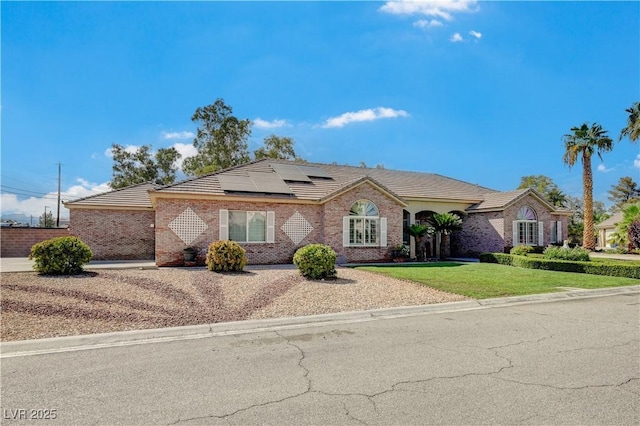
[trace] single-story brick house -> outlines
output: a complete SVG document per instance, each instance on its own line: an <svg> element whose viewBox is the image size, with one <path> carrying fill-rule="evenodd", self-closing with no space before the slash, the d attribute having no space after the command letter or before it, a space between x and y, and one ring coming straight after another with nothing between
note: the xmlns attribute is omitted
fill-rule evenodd
<svg viewBox="0 0 640 426"><path fill-rule="evenodd" d="M557 209L532 189L502 192L436 174L265 159L162 187L150 184L141 184L65 203L70 210L70 232L87 242L98 259L155 259L158 266L178 265L183 262L183 248L198 248L201 259L211 241L228 239L236 241L246 248L249 264L290 263L296 249L310 243L323 243L331 246L344 262L363 262L389 259L391 248L400 243L411 244L413 254L415 249L407 230L410 224L426 221L433 213L455 212L463 217L463 230L452 236L447 255L474 256L484 251L502 251L518 244L543 245L562 242L567 236L567 219L571 212Z"/></svg>
<svg viewBox="0 0 640 426"><path fill-rule="evenodd" d="M614 248L615 244L612 244L610 240L612 236L616 231L617 224L623 219L623 212L618 212L613 215L600 223L595 225L597 232L597 247L601 249L610 248Z"/></svg>

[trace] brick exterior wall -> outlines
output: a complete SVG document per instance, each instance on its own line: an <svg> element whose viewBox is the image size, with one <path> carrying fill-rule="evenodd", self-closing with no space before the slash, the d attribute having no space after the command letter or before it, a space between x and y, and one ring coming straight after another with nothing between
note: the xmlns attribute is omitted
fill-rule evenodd
<svg viewBox="0 0 640 426"><path fill-rule="evenodd" d="M70 209L70 234L80 237L91 249L95 260L153 260L155 256L155 231L154 226L155 212L150 211L78 209Z"/></svg>
<svg viewBox="0 0 640 426"><path fill-rule="evenodd" d="M156 264L160 266L174 266L183 264L183 255L182 250L188 246L168 226L174 219L190 207L207 225L207 229L188 245L197 249L199 253L198 259L199 263L203 263L209 244L220 239L220 222L219 213L220 209L247 211L275 211L275 243L240 243L247 252L248 263L253 264L267 264L292 263L293 255L298 248L313 242L323 242L322 231L322 207L317 205L285 204L269 202L219 201L176 199L165 199L159 198L157 202L156 215ZM282 226L295 212L299 212L311 225L313 229L309 235L298 244L293 243L289 237L282 231Z"/></svg>
<svg viewBox="0 0 640 426"><path fill-rule="evenodd" d="M568 237L567 222L567 216L553 214L533 196L529 195L509 206L503 211L494 212L472 213L463 218L463 230L455 234L452 240L451 254L461 256L476 256L483 252L502 252L513 247L513 224L521 207L529 206L536 212L538 222L543 222L543 228L544 238L543 245L549 245L551 240L551 221L562 221L562 228L563 240Z"/></svg>
<svg viewBox="0 0 640 426"><path fill-rule="evenodd" d="M402 231L403 207L367 182L329 201L324 205L325 235L325 243L333 248L341 259L351 263L356 262L368 262L384 260L390 260L390 249L394 244L402 242ZM357 201L364 199L371 201L377 206L380 216L387 218L387 247L343 247L343 217L348 215L353 204Z"/></svg>
<svg viewBox="0 0 640 426"><path fill-rule="evenodd" d="M68 228L0 228L0 233L1 257L28 257L32 246L37 243L48 239L70 235Z"/></svg>
<svg viewBox="0 0 640 426"><path fill-rule="evenodd" d="M226 200L218 201L158 198L156 206L156 242L155 246L156 264L160 266L174 266L183 264L183 249L188 246L168 227L171 222L188 208L194 211L207 225L207 229L188 245L199 250L198 261L202 264L209 244L219 239L220 209L247 211L273 211L275 215L275 243L239 243L247 251L248 264L273 264L292 263L293 255L298 248L311 243L321 243L329 245L346 261L351 262L383 260L389 258L389 248L343 248L342 231L342 217L348 215L352 204L361 199L367 199L375 203L383 217L387 217L388 244L402 240L402 207L369 184L365 183L329 201L323 205L307 204L289 204L270 202L254 202ZM309 235L296 245L282 229L283 224L297 211L314 227Z"/></svg>

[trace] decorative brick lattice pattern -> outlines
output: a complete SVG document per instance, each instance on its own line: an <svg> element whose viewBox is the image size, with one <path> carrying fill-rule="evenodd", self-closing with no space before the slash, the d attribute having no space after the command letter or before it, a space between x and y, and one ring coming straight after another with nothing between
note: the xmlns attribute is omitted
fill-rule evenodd
<svg viewBox="0 0 640 426"><path fill-rule="evenodd" d="M169 227L185 244L189 245L205 231L208 227L206 223L190 208L187 208L177 217L169 223Z"/></svg>
<svg viewBox="0 0 640 426"><path fill-rule="evenodd" d="M283 225L281 228L284 233L289 237L294 244L298 244L313 231L313 227L300 213L296 211Z"/></svg>

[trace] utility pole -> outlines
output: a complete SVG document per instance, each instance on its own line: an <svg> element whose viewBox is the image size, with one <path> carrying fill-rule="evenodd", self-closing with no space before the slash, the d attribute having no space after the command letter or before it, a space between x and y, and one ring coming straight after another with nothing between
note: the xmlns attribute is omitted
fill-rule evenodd
<svg viewBox="0 0 640 426"><path fill-rule="evenodd" d="M61 164L59 161L58 166L58 184L57 205L57 212L56 227L59 228L60 224L60 214L61 194Z"/></svg>

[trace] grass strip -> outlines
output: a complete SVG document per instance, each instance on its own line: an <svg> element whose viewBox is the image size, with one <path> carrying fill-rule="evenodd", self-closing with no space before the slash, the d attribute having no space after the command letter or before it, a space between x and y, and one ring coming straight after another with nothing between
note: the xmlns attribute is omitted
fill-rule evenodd
<svg viewBox="0 0 640 426"><path fill-rule="evenodd" d="M573 273L519 268L497 264L482 263L438 262L429 264L413 265L404 264L395 266L371 266L357 267L360 269L389 276L395 278L413 281L437 289L478 299L546 293L564 291L561 287L592 289L636 285L640 284L637 279Z"/></svg>

